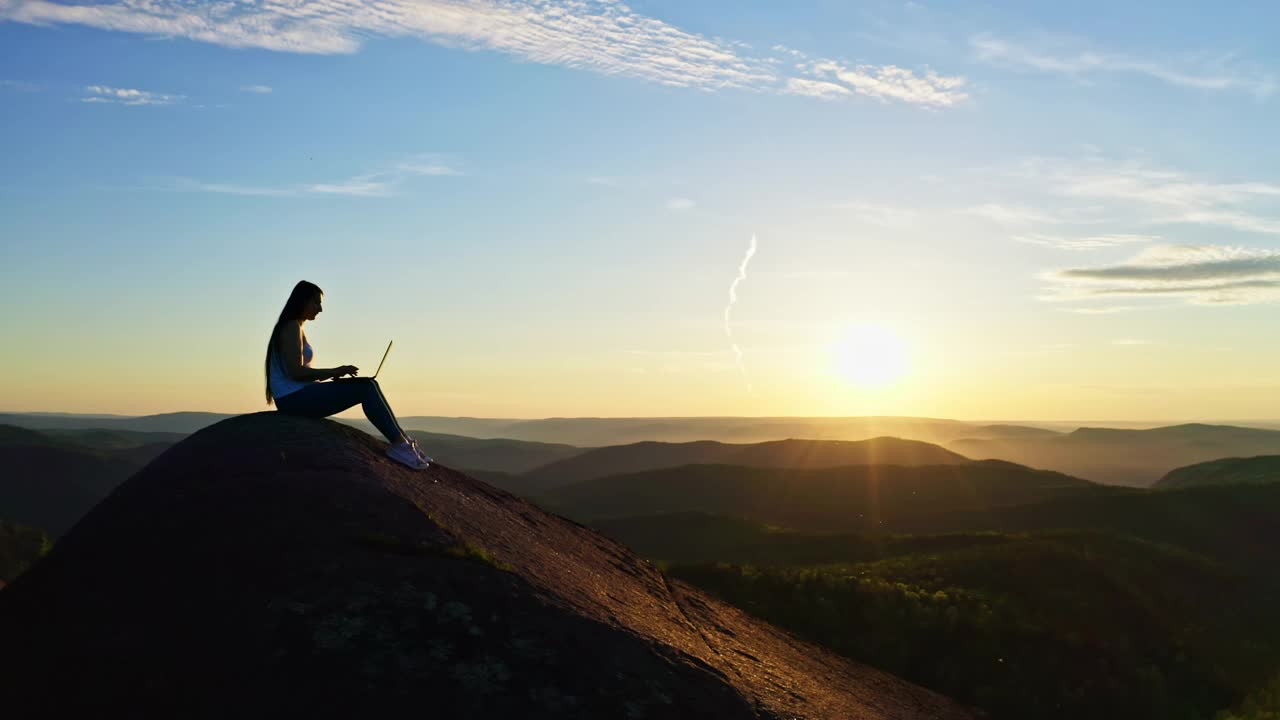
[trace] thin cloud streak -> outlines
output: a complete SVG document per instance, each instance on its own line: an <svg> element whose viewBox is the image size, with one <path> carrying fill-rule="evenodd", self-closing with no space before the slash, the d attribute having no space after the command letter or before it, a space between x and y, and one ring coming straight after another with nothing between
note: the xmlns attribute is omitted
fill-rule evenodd
<svg viewBox="0 0 1280 720"><path fill-rule="evenodd" d="M276 197L295 197L302 194L301 190L297 188L240 185L234 184L205 182L189 178L175 178L172 182L171 189L181 191L190 191L247 196Z"/></svg>
<svg viewBox="0 0 1280 720"><path fill-rule="evenodd" d="M1095 307L1073 308L1066 309L1066 311L1078 314L1095 315L1114 314L1140 309L1136 306L1106 306L1104 307Z"/></svg>
<svg viewBox="0 0 1280 720"><path fill-rule="evenodd" d="M4 88L22 92L33 92L40 89L40 86L32 83L7 79L0 79L0 88Z"/></svg>
<svg viewBox="0 0 1280 720"><path fill-rule="evenodd" d="M1048 273L1042 278L1053 285L1051 293L1041 299L1052 301L1075 301L1101 297L1130 296L1181 296L1195 304L1248 304L1280 300L1280 251L1261 250L1221 246L1162 246L1149 248L1125 262L1108 266L1064 269Z"/></svg>
<svg viewBox="0 0 1280 720"><path fill-rule="evenodd" d="M301 197L311 195L342 195L356 197L383 197L393 195L404 182L414 177L457 176L463 174L446 163L442 156L435 154L421 154L396 164L390 170L359 175L338 182L297 184L284 186L251 186L232 183L215 183L186 178L177 178L171 189L182 191L195 191L248 196L275 197Z"/></svg>
<svg viewBox="0 0 1280 720"><path fill-rule="evenodd" d="M1161 240L1161 236L1130 234L1108 234L1074 238L1039 234L1012 235L1011 240L1019 242L1067 250L1089 250L1136 244L1157 242Z"/></svg>
<svg viewBox="0 0 1280 720"><path fill-rule="evenodd" d="M379 197L391 194L391 183L373 180L368 176L361 176L344 182L312 184L305 187L305 192L319 194L332 194L362 197Z"/></svg>
<svg viewBox="0 0 1280 720"><path fill-rule="evenodd" d="M1020 225L1054 223L1059 223L1059 219L1044 212L1030 207L1005 205L997 203L988 203L968 208L964 211L971 215L1002 225Z"/></svg>
<svg viewBox="0 0 1280 720"><path fill-rule="evenodd" d="M648 350L631 349L620 352L645 363L643 367L632 366L633 371L641 372L676 373L703 372L719 373L735 369L736 365L726 357L728 351Z"/></svg>
<svg viewBox="0 0 1280 720"><path fill-rule="evenodd" d="M410 175L429 176L454 176L463 174L447 164L438 155L420 155L413 159L397 164L396 170Z"/></svg>
<svg viewBox="0 0 1280 720"><path fill-rule="evenodd" d="M1275 79L1269 74L1245 71L1223 67L1200 67L1190 70L1178 69L1169 64L1115 53L1081 50L1058 55L1036 50L986 34L971 37L970 44L981 60L1022 68L1076 77L1098 73L1123 73L1143 75L1171 85L1203 90L1247 92L1260 99L1269 97L1276 89Z"/></svg>
<svg viewBox="0 0 1280 720"><path fill-rule="evenodd" d="M136 89L95 85L85 86L85 91L88 95L82 98L82 102L91 103L118 104L132 106L147 106L170 105L179 103L186 99L184 95L165 94Z"/></svg>
<svg viewBox="0 0 1280 720"><path fill-rule="evenodd" d="M745 366L742 350L733 338L731 320L731 312L737 301L736 289L739 283L746 278L747 266L757 250L757 236L753 234L751 238L750 245L738 269L738 274L733 281L729 289L729 299L724 312L724 328L726 335L730 340L732 349L735 355L737 365L743 377L748 393L753 392L753 388Z"/></svg>
<svg viewBox="0 0 1280 720"><path fill-rule="evenodd" d="M1096 157L1080 160L1066 160L1055 158L1035 158L1024 163L1015 176L1021 187L1040 185L1049 194L1060 198L1085 199L1100 203L1088 222L1103 222L1102 213L1113 221L1117 218L1128 218L1128 224L1160 225L1169 224L1215 226L1243 232L1274 235L1280 232L1280 184L1259 181L1218 182L1192 176L1186 173L1153 167L1138 161L1117 162ZM1036 219L1029 215L1017 219L1031 222ZM992 212L989 219L999 219Z"/></svg>
<svg viewBox="0 0 1280 720"><path fill-rule="evenodd" d="M916 220L916 213L908 209L862 201L853 201L834 204L835 209L846 211L853 217L862 222L887 228L898 229L912 226Z"/></svg>

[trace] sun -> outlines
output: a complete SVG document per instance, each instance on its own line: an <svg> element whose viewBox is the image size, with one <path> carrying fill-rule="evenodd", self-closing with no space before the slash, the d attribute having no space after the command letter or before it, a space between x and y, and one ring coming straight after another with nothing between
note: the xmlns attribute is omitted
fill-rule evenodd
<svg viewBox="0 0 1280 720"><path fill-rule="evenodd" d="M865 324L848 326L831 347L831 356L835 371L852 384L867 388L876 388L888 386L904 375L908 369L909 361L906 343L897 335L888 329L878 325Z"/></svg>

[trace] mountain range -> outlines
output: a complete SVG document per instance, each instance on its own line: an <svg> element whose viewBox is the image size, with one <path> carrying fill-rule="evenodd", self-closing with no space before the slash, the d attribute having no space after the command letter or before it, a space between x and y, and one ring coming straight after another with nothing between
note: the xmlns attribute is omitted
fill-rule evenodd
<svg viewBox="0 0 1280 720"><path fill-rule="evenodd" d="M1261 427L1197 423L1156 427L1086 427L1051 423L976 423L942 419L895 417L813 418L550 418L537 420L406 416L400 422L418 437L436 439L451 454L466 453L456 465L479 471L496 482L575 455L576 451L654 441L675 444L709 441L740 445L791 439L834 441L861 441L884 436L936 444L971 459L1001 459L1033 467L1048 469L1106 484L1148 487L1177 467L1223 458L1280 454L1280 432L1273 423L1255 423ZM115 430L190 433L231 416L217 413L184 412L138 417L19 413L0 414L0 424L39 429L101 428ZM488 450L474 451L461 446L462 438L495 440ZM376 433L365 419L336 418L341 422ZM524 482L532 492L541 491L547 485L536 480ZM510 479L511 487L519 488L522 481ZM448 455L427 447L440 458Z"/></svg>
<svg viewBox="0 0 1280 720"><path fill-rule="evenodd" d="M997 458L1041 468L1052 469L1102 483L1140 487L1152 486L1173 469L1187 465L1228 457L1280 454L1280 430L1199 424L1184 424L1150 429L1079 428L1069 433L1047 436L956 439L945 444L947 448L973 458Z"/></svg>

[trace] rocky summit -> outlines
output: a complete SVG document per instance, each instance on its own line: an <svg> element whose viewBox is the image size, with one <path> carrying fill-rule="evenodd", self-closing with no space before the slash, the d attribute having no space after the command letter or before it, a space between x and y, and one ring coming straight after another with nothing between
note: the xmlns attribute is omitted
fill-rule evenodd
<svg viewBox="0 0 1280 720"><path fill-rule="evenodd" d="M970 712L945 697L807 644L663 574L624 547L568 520L443 466L416 473L385 458L383 442L342 424L266 412L227 419L183 439L125 482L71 529L47 556L0 593L0 702L7 717L245 718L249 717L418 718L929 718L969 718Z"/></svg>

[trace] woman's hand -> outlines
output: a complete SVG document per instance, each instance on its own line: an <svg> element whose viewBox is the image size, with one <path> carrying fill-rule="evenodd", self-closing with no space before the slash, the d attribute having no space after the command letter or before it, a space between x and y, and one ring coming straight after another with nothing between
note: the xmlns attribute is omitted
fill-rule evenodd
<svg viewBox="0 0 1280 720"><path fill-rule="evenodd" d="M334 369L333 379L337 379L345 375L350 375L354 377L358 372L358 368L353 365L345 365Z"/></svg>

